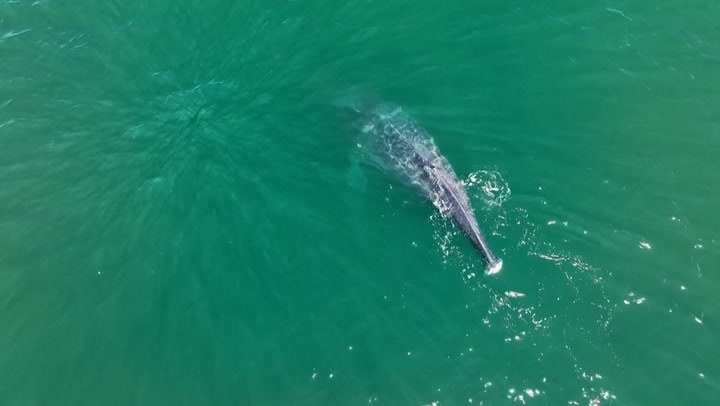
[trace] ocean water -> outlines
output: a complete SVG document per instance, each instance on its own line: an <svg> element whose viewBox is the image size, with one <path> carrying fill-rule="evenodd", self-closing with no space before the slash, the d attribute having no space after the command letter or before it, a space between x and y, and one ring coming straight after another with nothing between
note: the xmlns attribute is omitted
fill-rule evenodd
<svg viewBox="0 0 720 406"><path fill-rule="evenodd" d="M707 1L654 3L623 0L582 4L557 0L526 2L408 1L126 1L0 0L0 405L717 405L720 401L720 215L720 160L720 3ZM364 89L404 108L428 131L464 182L490 246L505 261L501 274L484 276L479 255L453 225L441 218L429 202L381 173L352 164L356 142L333 101L351 89Z"/></svg>

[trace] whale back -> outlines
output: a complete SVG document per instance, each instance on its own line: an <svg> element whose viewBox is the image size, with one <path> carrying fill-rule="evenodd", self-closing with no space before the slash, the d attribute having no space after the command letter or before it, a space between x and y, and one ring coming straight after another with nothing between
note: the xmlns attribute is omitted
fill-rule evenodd
<svg viewBox="0 0 720 406"><path fill-rule="evenodd" d="M405 183L410 184L431 200L443 215L453 220L465 233L480 252L488 268L488 273L498 272L503 263L490 250L480 230L464 186L457 176L447 159L441 154L432 137L399 107L387 104L379 104L364 113L360 122L362 136L359 145L371 157L371 161L384 170L393 174Z"/></svg>

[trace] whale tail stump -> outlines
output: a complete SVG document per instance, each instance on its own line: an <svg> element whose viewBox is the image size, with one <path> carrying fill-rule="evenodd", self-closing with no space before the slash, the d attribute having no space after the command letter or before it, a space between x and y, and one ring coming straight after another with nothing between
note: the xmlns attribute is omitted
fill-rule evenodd
<svg viewBox="0 0 720 406"><path fill-rule="evenodd" d="M501 271L503 264L503 263L502 259L496 258L494 260L487 263L485 269L485 274L488 275L492 275L496 274Z"/></svg>

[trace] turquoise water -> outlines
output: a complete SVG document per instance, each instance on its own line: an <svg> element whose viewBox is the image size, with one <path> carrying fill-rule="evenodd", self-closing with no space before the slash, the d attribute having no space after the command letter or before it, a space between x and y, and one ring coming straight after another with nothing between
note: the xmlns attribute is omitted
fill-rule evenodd
<svg viewBox="0 0 720 406"><path fill-rule="evenodd" d="M719 241L720 55L720 6L713 2L608 1L584 5L567 2L355 1L333 4L315 1L93 2L0 0L0 403L6 405L513 405L716 405L720 399ZM402 106L429 131L464 182L489 243L505 264L501 273L488 278L474 249L430 204L381 173L352 165L356 142L331 101L351 87L366 89Z"/></svg>

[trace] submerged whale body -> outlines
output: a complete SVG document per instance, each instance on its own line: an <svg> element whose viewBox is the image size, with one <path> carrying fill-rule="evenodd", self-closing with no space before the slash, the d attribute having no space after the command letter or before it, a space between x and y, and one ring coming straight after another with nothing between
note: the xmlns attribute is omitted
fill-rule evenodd
<svg viewBox="0 0 720 406"><path fill-rule="evenodd" d="M502 267L502 260L495 256L489 247L479 227L472 207L463 185L456 175L446 158L441 155L431 136L423 129L404 111L398 106L384 103L375 103L369 106L349 106L359 115L360 141L358 145L375 164L385 171L393 174L429 198L445 217L453 220L464 232L481 255L484 261L486 274L498 273Z"/></svg>

